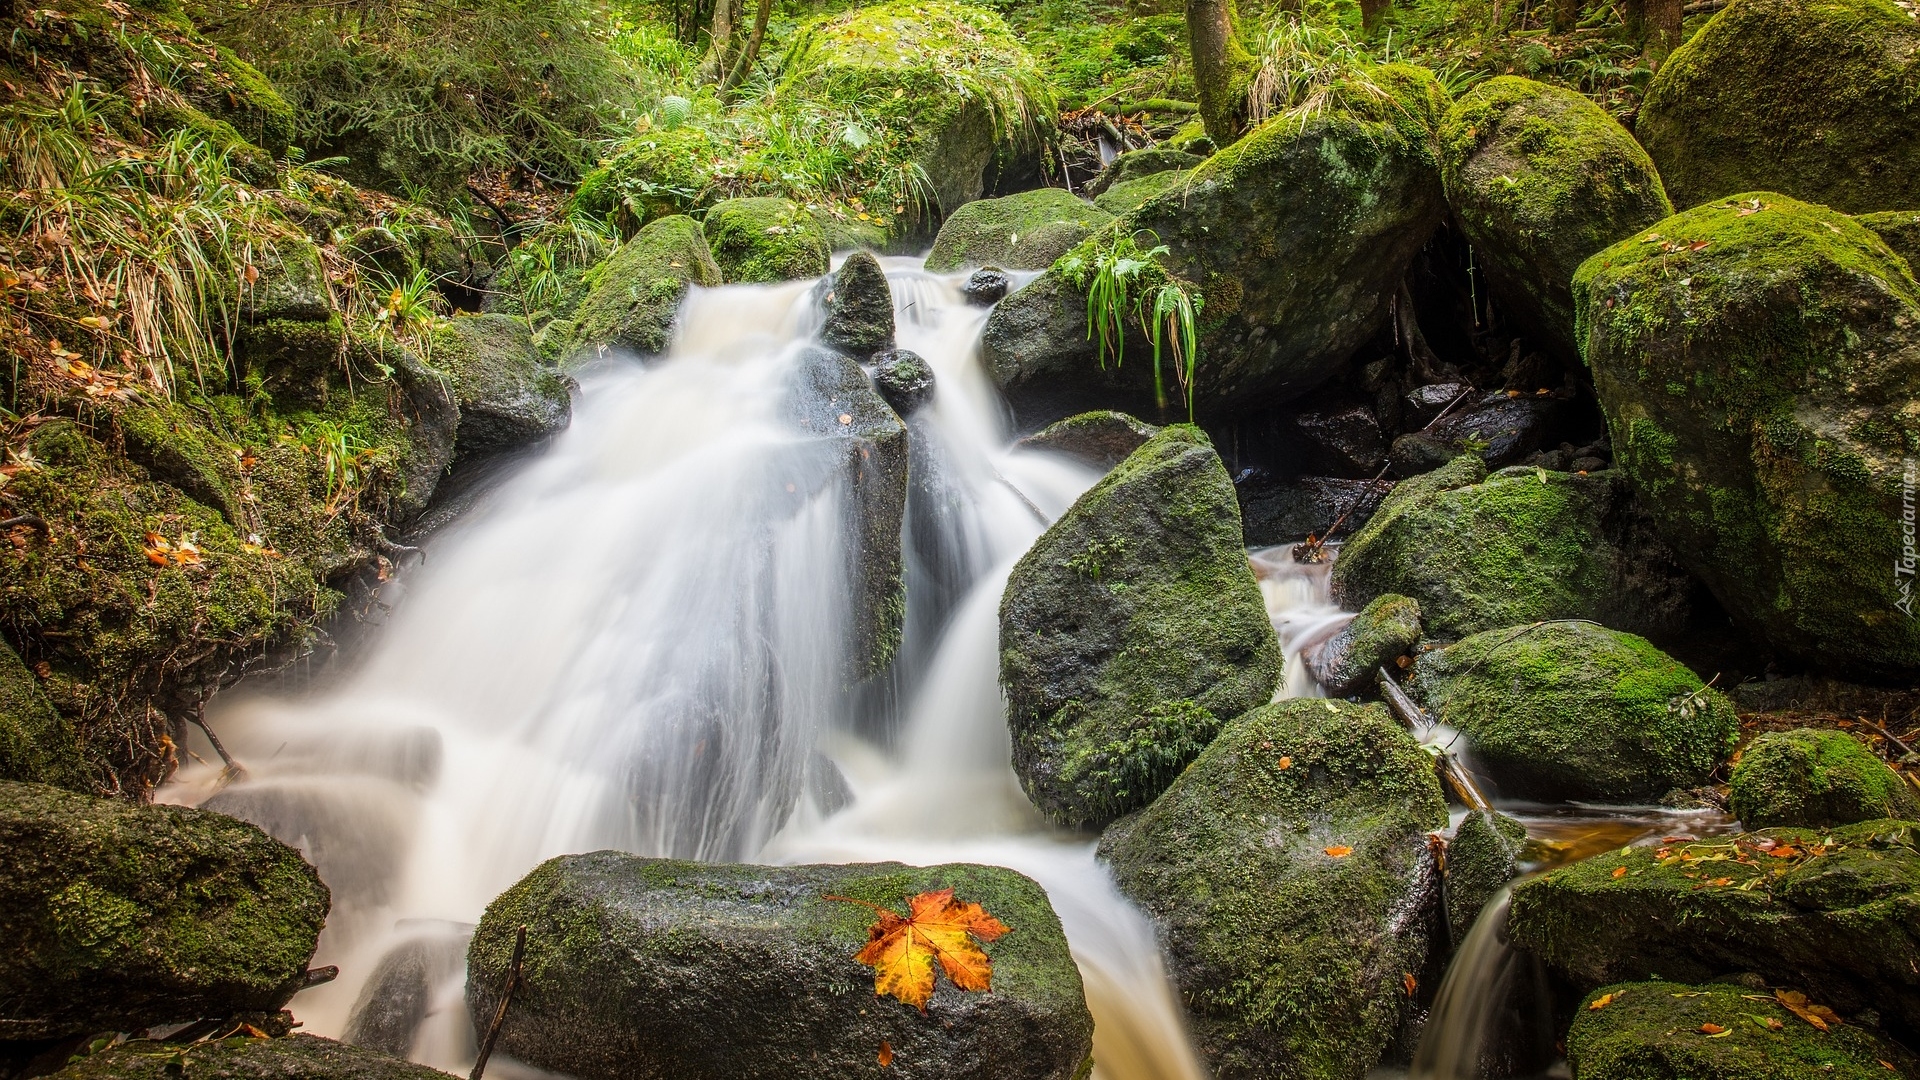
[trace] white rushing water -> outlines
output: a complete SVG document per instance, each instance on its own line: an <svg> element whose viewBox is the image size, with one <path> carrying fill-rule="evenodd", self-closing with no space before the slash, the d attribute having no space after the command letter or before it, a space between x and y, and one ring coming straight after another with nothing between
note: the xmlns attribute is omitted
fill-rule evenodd
<svg viewBox="0 0 1920 1080"><path fill-rule="evenodd" d="M247 772L224 790L213 768L188 769L165 796L253 819L309 854L334 891L335 908L315 963L340 965L340 980L300 995L293 1006L311 1032L339 1034L381 958L415 955L433 985L425 1021L404 1048L419 1060L464 1072L474 1047L459 992L461 941L487 902L548 856L608 848L707 860L985 862L1022 870L1049 890L1086 981L1102 1080L1199 1080L1197 1065L1148 923L1118 894L1086 839L1047 828L1014 780L997 671L997 601L1014 559L1097 477L1052 455L1010 450L998 398L975 357L984 311L960 304L957 282L890 260L901 345L926 357L938 377L936 400L912 420L920 517L908 534L909 630L889 694L846 694L849 500L828 445L784 421L789 381L814 319L807 283L694 291L682 313L683 335L665 360L645 366L623 359L585 377L572 428L427 547L425 563L386 591L395 611L360 668L337 685L305 697L227 694L208 717Z"/></svg>

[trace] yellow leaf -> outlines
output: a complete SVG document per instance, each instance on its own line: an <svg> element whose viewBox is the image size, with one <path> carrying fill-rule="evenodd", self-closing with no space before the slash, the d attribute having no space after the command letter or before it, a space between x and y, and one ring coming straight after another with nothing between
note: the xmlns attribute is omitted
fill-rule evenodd
<svg viewBox="0 0 1920 1080"><path fill-rule="evenodd" d="M1290 756L1282 756L1278 762L1278 768L1283 770L1288 769L1292 766L1292 762Z"/></svg>
<svg viewBox="0 0 1920 1080"><path fill-rule="evenodd" d="M909 899L910 914L904 918L889 910L875 907L878 919L869 929L869 941L853 959L875 969L875 994L892 996L923 1011L934 990L934 960L954 983L963 990L982 991L990 989L992 969L990 958L975 940L991 943L1010 929L975 903L955 901L952 889L921 893Z"/></svg>
<svg viewBox="0 0 1920 1080"><path fill-rule="evenodd" d="M1340 845L1336 845L1327 847L1323 849L1325 854L1333 858L1343 858L1349 856L1353 850L1350 846Z"/></svg>
<svg viewBox="0 0 1920 1080"><path fill-rule="evenodd" d="M1600 995L1586 1007L1590 1010L1598 1010L1605 1007L1615 1000L1618 995L1611 993Z"/></svg>

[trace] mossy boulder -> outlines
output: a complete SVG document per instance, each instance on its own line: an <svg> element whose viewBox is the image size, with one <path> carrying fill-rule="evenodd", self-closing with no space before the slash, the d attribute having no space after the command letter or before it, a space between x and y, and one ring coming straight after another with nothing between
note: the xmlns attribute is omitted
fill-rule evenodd
<svg viewBox="0 0 1920 1080"><path fill-rule="evenodd" d="M590 287L575 313L570 338L575 351L616 348L647 355L663 354L671 343L678 309L690 286L716 287L723 279L698 223L683 215L657 219L619 247L612 256L589 272Z"/></svg>
<svg viewBox="0 0 1920 1080"><path fill-rule="evenodd" d="M1691 609L1692 584L1659 542L1622 476L1612 472L1581 475L1516 466L1488 477L1479 457L1465 454L1444 467L1397 484L1366 524L1342 545L1331 575L1333 596L1351 609L1393 592L1417 600L1428 635L1447 640L1499 627L1550 619L1583 618L1664 639L1683 629Z"/></svg>
<svg viewBox="0 0 1920 1080"><path fill-rule="evenodd" d="M277 1038L242 1037L188 1044L133 1041L82 1057L53 1076L60 1080L346 1080L449 1080L446 1073L387 1054L307 1034L294 1034Z"/></svg>
<svg viewBox="0 0 1920 1080"><path fill-rule="evenodd" d="M54 785L75 790L88 790L86 775L74 729L45 696L36 679L10 645L0 641L0 780Z"/></svg>
<svg viewBox="0 0 1920 1080"><path fill-rule="evenodd" d="M1592 254L1674 213L1650 158L1620 123L1580 93L1524 78L1503 75L1476 86L1453 106L1440 130L1442 176L1450 206L1479 259L1476 263L1507 314L1537 341L1569 358L1577 356L1571 286L1575 270Z"/></svg>
<svg viewBox="0 0 1920 1080"><path fill-rule="evenodd" d="M1035 61L997 13L945 0L894 0L820 18L803 26L798 39L802 44L785 64L781 92L839 101L862 100L870 118L895 132L930 187L935 211L949 215L1005 180L1034 173L1051 136L1056 105Z"/></svg>
<svg viewBox="0 0 1920 1080"><path fill-rule="evenodd" d="M1279 116L1195 168L1185 182L1140 206L1085 242L1077 265L1085 268L1100 246L1150 233L1169 248L1156 265L1203 296L1195 406L1201 418L1227 418L1279 403L1319 385L1385 324L1390 302L1408 265L1439 221L1445 207L1432 143L1445 95L1429 71L1388 64L1364 80L1336 87L1328 107L1309 116ZM1084 269L1060 264L998 306L984 331L983 346L991 375L1009 399L1020 427L1030 428L1088 409L1115 408L1156 416L1149 345L1139 327L1130 327L1127 362L1102 364L1096 343L1089 340Z"/></svg>
<svg viewBox="0 0 1920 1080"><path fill-rule="evenodd" d="M1123 413L1097 410L1055 422L1039 432L1019 440L1018 447L1059 453L1103 472L1115 467L1159 432L1160 428Z"/></svg>
<svg viewBox="0 0 1920 1080"><path fill-rule="evenodd" d="M1749 829L1780 826L1829 827L1882 818L1915 819L1920 809L1905 779L1849 734L1833 730L1802 729L1762 734L1745 748L1731 778L1730 809Z"/></svg>
<svg viewBox="0 0 1920 1080"><path fill-rule="evenodd" d="M626 236L631 237L647 225L663 218L687 214L709 204L713 179L708 166L720 149L706 129L696 125L684 125L669 129L653 129L624 144L581 178L568 202L570 212L598 220L612 219Z"/></svg>
<svg viewBox="0 0 1920 1080"><path fill-rule="evenodd" d="M1190 170L1205 161L1203 157L1168 147L1158 146L1121 153L1086 185L1085 194L1096 198L1118 186L1155 175Z"/></svg>
<svg viewBox="0 0 1920 1080"><path fill-rule="evenodd" d="M1531 624L1484 632L1421 656L1414 667L1418 693L1441 722L1463 731L1471 741L1472 754L1505 796L1551 800L1646 801L1677 787L1698 786L1732 750L1738 728L1737 715L1724 696L1643 639L1582 620Z"/></svg>
<svg viewBox="0 0 1920 1080"><path fill-rule="evenodd" d="M1127 214L1168 192L1184 188L1192 176L1189 170L1153 173L1113 185L1095 198L1095 206L1113 215Z"/></svg>
<svg viewBox="0 0 1920 1080"><path fill-rule="evenodd" d="M876 359L871 373L874 387L900 417L907 418L931 401L937 389L934 370L924 358L908 350L895 349L880 354Z"/></svg>
<svg viewBox="0 0 1920 1080"><path fill-rule="evenodd" d="M1059 188L1046 187L1003 197L972 202L952 212L943 223L924 265L929 272L944 273L970 266L994 266L1014 270L1043 270L1099 227L1113 220L1113 215Z"/></svg>
<svg viewBox="0 0 1920 1080"><path fill-rule="evenodd" d="M1411 1004L1403 980L1426 960L1428 918L1438 901L1438 874L1426 833L1446 825L1447 814L1431 759L1380 705L1356 705L1325 699L1293 699L1258 708L1233 721L1150 807L1111 826L1099 845L1119 887L1158 924L1173 978L1188 1008L1196 1048L1220 1080L1260 1077L1356 1080L1376 1064Z"/></svg>
<svg viewBox="0 0 1920 1080"><path fill-rule="evenodd" d="M1756 972L1771 985L1793 988L1845 1015L1870 1006L1879 1011L1890 1029L1910 1039L1920 1026L1920 824L1884 820L1819 831L1784 828L1702 841L1631 847L1566 866L1515 887L1508 927L1513 943L1541 958L1583 990L1619 982L1651 979L1695 983L1741 973Z"/></svg>
<svg viewBox="0 0 1920 1080"><path fill-rule="evenodd" d="M1279 646L1243 548L1235 493L1219 458L1200 429L1180 424L1164 429L1113 469L1037 540L1012 571L1000 606L1000 680L1008 698L1015 770L1033 804L1057 823L1098 827L1150 803L1213 738L1225 721L1270 700L1280 672Z"/></svg>
<svg viewBox="0 0 1920 1080"><path fill-rule="evenodd" d="M213 813L89 797L42 785L0 782L0 1013L0 1035L10 1039L46 1039L279 1009L302 984L330 903L328 891L298 852L245 823Z"/></svg>
<svg viewBox="0 0 1920 1080"><path fill-rule="evenodd" d="M1446 918L1451 944L1458 949L1491 899L1519 875L1519 862L1527 840L1527 831L1521 822L1498 812L1475 810L1464 816L1447 847L1445 863Z"/></svg>
<svg viewBox="0 0 1920 1080"><path fill-rule="evenodd" d="M550 437L567 427L571 414L570 380L542 362L526 320L503 314L457 316L436 333L432 356L435 365L451 375L459 415L455 442L460 455L483 455L518 448Z"/></svg>
<svg viewBox="0 0 1920 1080"><path fill-rule="evenodd" d="M1920 28L1912 12L1893 0L1740 0L1729 5L1663 63L1648 90L1635 131L1657 165L1676 206L1689 207L1742 192L1766 190L1856 213L1920 206Z"/></svg>
<svg viewBox="0 0 1920 1080"><path fill-rule="evenodd" d="M1329 695L1339 697L1357 693L1373 684L1378 670L1410 652L1422 637L1419 603L1408 597L1390 593L1375 598L1340 631L1304 655L1310 673Z"/></svg>
<svg viewBox="0 0 1920 1080"><path fill-rule="evenodd" d="M766 283L817 277L827 272L831 255L826 236L816 219L806 208L788 199L764 197L726 200L711 207L705 216L704 235L724 280L730 283Z"/></svg>
<svg viewBox="0 0 1920 1080"><path fill-rule="evenodd" d="M1920 1059L1879 1032L1859 1024L1839 1024L1820 1031L1780 1003L1741 984L1725 982L1692 985L1663 982L1618 983L1595 990L1577 1007L1566 1042L1569 1065L1581 1080L1884 1080L1891 1075L1913 1075L1920 1067Z"/></svg>
<svg viewBox="0 0 1920 1080"><path fill-rule="evenodd" d="M868 252L856 252L848 257L834 274L817 284L815 290L823 319L816 336L823 345L864 361L894 347L895 342L894 305L890 287L884 271L875 257Z"/></svg>
<svg viewBox="0 0 1920 1080"><path fill-rule="evenodd" d="M896 863L776 867L702 864L638 857L609 851L549 859L488 906L469 949L467 1002L477 1025L492 1018L519 924L529 927L523 975L499 1038L499 1050L525 1063L589 1080L740 1079L870 1075L883 1045L893 1048L889 1075L987 1080L1069 1080L1090 1057L1092 1028L1078 971L1046 894L1036 883L1008 869L960 864L910 868ZM909 896L942 889L984 908L1011 929L984 947L993 965L991 993L964 992L940 976L926 1012L874 993L874 971L852 960L866 943L876 906L905 914Z"/></svg>
<svg viewBox="0 0 1920 1080"><path fill-rule="evenodd" d="M1907 210L1858 215L1856 221L1877 234L1887 247L1907 261L1910 268L1920 275L1920 211Z"/></svg>
<svg viewBox="0 0 1920 1080"><path fill-rule="evenodd" d="M1901 490L1920 440L1920 293L1908 265L1852 218L1775 194L1755 193L1695 208L1590 258L1574 281L1583 347L1609 427L1614 457L1676 556L1709 587L1735 621L1780 652L1839 674L1885 680L1920 679L1920 619L1913 618L1911 524L1903 535Z"/></svg>

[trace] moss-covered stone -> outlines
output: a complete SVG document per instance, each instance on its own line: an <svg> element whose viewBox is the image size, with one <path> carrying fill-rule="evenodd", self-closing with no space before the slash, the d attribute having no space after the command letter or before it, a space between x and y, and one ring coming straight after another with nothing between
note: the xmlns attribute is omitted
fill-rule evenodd
<svg viewBox="0 0 1920 1080"><path fill-rule="evenodd" d="M1920 206L1920 28L1911 12L1894 0L1741 0L1725 9L1663 63L1649 88L1635 128L1656 164L1677 207L1691 207L1740 192L1767 190L1857 213Z"/></svg>
<svg viewBox="0 0 1920 1080"><path fill-rule="evenodd" d="M1400 483L1358 532L1342 545L1331 576L1334 598L1351 609L1391 592L1417 599L1427 633L1442 640L1538 620L1582 618L1665 639L1683 628L1690 608L1691 584L1659 544L1620 474L1607 472L1587 476L1518 467L1488 477L1478 456L1466 454L1440 469Z"/></svg>
<svg viewBox="0 0 1920 1080"><path fill-rule="evenodd" d="M1730 809L1749 829L1789 826L1822 828L1881 818L1915 819L1920 809L1905 780L1849 734L1833 730L1801 729L1763 734L1745 747L1731 777Z"/></svg>
<svg viewBox="0 0 1920 1080"><path fill-rule="evenodd" d="M567 427L571 413L569 379L542 363L526 320L502 314L457 316L436 333L432 355L435 365L450 374L459 415L455 446L461 455L482 455L520 447L552 436Z"/></svg>
<svg viewBox="0 0 1920 1080"><path fill-rule="evenodd" d="M1491 899L1518 876L1520 856L1528 839L1526 829L1518 820L1492 811L1469 811L1458 827L1446 850L1445 869L1446 915L1450 941L1457 950Z"/></svg>
<svg viewBox="0 0 1920 1080"><path fill-rule="evenodd" d="M329 892L297 852L244 822L207 812L88 797L46 786L0 782L0 1035L13 1039L40 1039L146 1027L241 1012L278 1010L301 985L329 906Z"/></svg>
<svg viewBox="0 0 1920 1080"><path fill-rule="evenodd" d="M1117 186L1164 173L1189 171L1203 162L1203 157L1165 146L1159 146L1121 153L1085 186L1085 194L1096 198Z"/></svg>
<svg viewBox="0 0 1920 1080"><path fill-rule="evenodd" d="M671 342L678 309L690 285L720 286L723 278L698 223L682 215L655 220L588 273L589 290L579 304L569 335L573 352L617 347L650 356L664 353Z"/></svg>
<svg viewBox="0 0 1920 1080"><path fill-rule="evenodd" d="M1570 358L1577 355L1571 286L1574 273L1588 256L1674 213L1650 158L1614 118L1579 93L1527 79L1504 75L1477 85L1453 106L1440 130L1442 176L1449 204L1478 257L1476 263L1505 312L1538 341Z"/></svg>
<svg viewBox="0 0 1920 1080"><path fill-rule="evenodd" d="M569 201L570 212L599 220L613 219L628 237L660 218L687 214L709 204L713 198L709 164L715 155L715 142L703 127L687 125L669 129L654 129L625 144L593 170L582 176Z"/></svg>
<svg viewBox="0 0 1920 1080"><path fill-rule="evenodd" d="M1086 493L1024 555L1010 575L1000 610L1000 677L1008 699L1014 766L1029 797L1048 817L1063 824L1101 826L1152 801L1214 737L1224 722L1269 700L1280 674L1279 646L1244 552L1233 487L1218 456L1201 430L1183 425L1162 429Z"/></svg>
<svg viewBox="0 0 1920 1080"><path fill-rule="evenodd" d="M1095 205L1111 214L1122 215L1129 213L1168 192L1183 188L1191 178L1190 170L1156 172L1115 184L1096 197Z"/></svg>
<svg viewBox="0 0 1920 1080"><path fill-rule="evenodd" d="M497 1046L522 1062L589 1080L685 1077L785 1078L872 1075L881 1046L892 1046L892 1070L906 1076L1000 1080L1069 1080L1089 1057L1092 1029L1078 972L1044 890L1011 869L958 864L913 868L895 863L776 867L700 864L601 852L548 860L487 906L468 955L468 1005L478 1024L492 1018L519 924L528 925L524 971ZM873 972L851 959L866 944L876 905L904 914L909 896L949 888L958 900L980 904L1011 929L984 947L993 964L991 993L964 992L940 976L925 1015L892 998L875 997Z"/></svg>
<svg viewBox="0 0 1920 1080"><path fill-rule="evenodd" d="M893 347L895 342L894 302L885 273L874 256L865 252L857 252L847 258L833 275L816 285L815 293L822 313L822 321L817 337L823 345L865 361Z"/></svg>
<svg viewBox="0 0 1920 1080"><path fill-rule="evenodd" d="M1160 428L1123 413L1097 410L1055 422L1041 431L1019 440L1019 448L1043 450L1063 454L1102 472L1112 469L1159 432Z"/></svg>
<svg viewBox="0 0 1920 1080"><path fill-rule="evenodd" d="M1577 1009L1566 1041L1569 1065L1582 1080L1880 1080L1920 1071L1920 1060L1879 1032L1859 1024L1834 1025L1820 1031L1775 1000L1736 983L1678 984L1669 982L1619 983L1594 990Z"/></svg>
<svg viewBox="0 0 1920 1080"><path fill-rule="evenodd" d="M53 1076L60 1080L349 1080L447 1080L448 1074L386 1054L306 1034L295 1034L278 1038L237 1038L187 1044L133 1041L82 1057Z"/></svg>
<svg viewBox="0 0 1920 1080"><path fill-rule="evenodd" d="M705 216L704 235L725 281L732 283L764 283L817 277L827 272L831 255L826 237L815 217L804 206L786 199L765 197L727 200L711 207Z"/></svg>
<svg viewBox="0 0 1920 1080"><path fill-rule="evenodd" d="M1877 234L1890 250L1907 260L1910 268L1920 275L1920 211L1907 210L1864 214L1855 218L1859 223Z"/></svg>
<svg viewBox="0 0 1920 1080"><path fill-rule="evenodd" d="M78 790L88 789L79 748L71 723L52 706L17 653L8 645L0 641L0 780L45 784Z"/></svg>
<svg viewBox="0 0 1920 1080"><path fill-rule="evenodd" d="M1373 684L1378 670L1411 651L1422 636L1419 603L1408 597L1390 593L1374 598L1345 628L1305 655L1310 672L1330 696L1347 696Z"/></svg>
<svg viewBox="0 0 1920 1080"><path fill-rule="evenodd" d="M1438 895L1438 874L1425 834L1448 819L1431 759L1380 705L1355 705L1324 699L1292 699L1254 710L1233 721L1150 807L1108 829L1099 847L1121 889L1157 922L1175 981L1189 1009L1196 1048L1221 1080L1263 1077L1356 1080L1376 1063L1411 1003L1403 979L1422 970L1429 944L1425 930Z"/></svg>
<svg viewBox="0 0 1920 1080"><path fill-rule="evenodd" d="M974 201L951 213L943 224L925 263L928 271L944 273L970 266L993 266L1015 270L1043 270L1096 229L1112 220L1114 216L1060 188L1047 187L994 199Z"/></svg>
<svg viewBox="0 0 1920 1080"><path fill-rule="evenodd" d="M1856 677L1911 681L1920 675L1920 620L1911 617L1911 533L1902 534L1901 484L1920 447L1920 293L1909 267L1868 230L1841 214L1773 194L1753 193L1689 210L1588 259L1574 281L1583 347L1610 430L1614 457L1677 557L1708 586L1737 622L1784 654Z"/></svg>
<svg viewBox="0 0 1920 1080"><path fill-rule="evenodd" d="M1625 848L1553 871L1515 887L1508 927L1513 940L1586 990L1612 983L1653 979L1694 983L1745 972L1758 973L1771 985L1793 988L1845 1015L1871 1006L1895 1032L1920 1030L1920 824L1879 820L1820 832L1785 828L1710 840Z"/></svg>
<svg viewBox="0 0 1920 1080"><path fill-rule="evenodd" d="M1655 798L1674 788L1697 786L1731 752L1738 728L1737 716L1727 699L1642 638L1582 621L1542 623L1484 632L1421 656L1415 666L1417 690L1440 721L1467 733L1474 757L1505 796L1554 800L1633 801Z"/></svg>
<svg viewBox="0 0 1920 1080"><path fill-rule="evenodd" d="M1199 416L1225 418L1280 402L1320 384L1385 323L1391 295L1445 209L1432 142L1445 95L1429 71L1388 64L1365 79L1337 87L1327 107L1308 116L1276 117L1194 170L1184 183L1145 203L1086 241L1084 267L1098 245L1150 234L1170 249L1158 265L1203 296L1194 405ZM984 331L983 346L990 370L1026 429L1087 409L1118 408L1154 417L1153 369L1144 335L1132 328L1124 362L1103 361L1088 333L1086 290L1069 266L1059 265L997 306Z"/></svg>
<svg viewBox="0 0 1920 1080"><path fill-rule="evenodd" d="M186 96L195 106L228 125L250 144L261 148L274 157L285 157L294 140L297 121L295 111L262 73L225 46L214 46L203 53L208 57ZM177 70L180 63L176 60L172 66Z"/></svg>

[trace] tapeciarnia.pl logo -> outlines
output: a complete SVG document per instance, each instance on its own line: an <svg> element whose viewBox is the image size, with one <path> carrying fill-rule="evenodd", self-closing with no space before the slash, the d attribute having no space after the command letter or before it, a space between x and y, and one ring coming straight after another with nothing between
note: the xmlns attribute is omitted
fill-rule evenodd
<svg viewBox="0 0 1920 1080"><path fill-rule="evenodd" d="M1920 477L1920 463L1909 457L1903 462L1901 530L1902 544L1899 558L1894 562L1895 585L1898 596L1894 605L1910 618L1915 617L1912 591L1917 564L1920 564L1920 553L1916 549L1916 479Z"/></svg>

